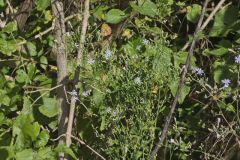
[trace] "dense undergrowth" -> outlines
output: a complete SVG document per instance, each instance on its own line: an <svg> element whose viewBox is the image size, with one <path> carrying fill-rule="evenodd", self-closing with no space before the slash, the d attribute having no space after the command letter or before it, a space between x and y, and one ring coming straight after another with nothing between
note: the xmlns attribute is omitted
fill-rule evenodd
<svg viewBox="0 0 240 160"><path fill-rule="evenodd" d="M64 88L68 106L73 97L76 102L76 108L72 134L72 143L70 148L63 144L58 144L58 118L59 112L57 92L59 87L57 80L58 72L56 57L52 49L56 41L53 37L53 16L50 0L35 0L25 22L23 17L19 22L18 16L25 1L5 0L0 0L0 149L0 159L35 160L57 159L57 153L62 152L68 155L68 159L100 159L104 157L108 159L133 159L148 160L158 140L178 87L179 80L188 54L188 48L183 48L187 42L191 44L195 28L202 10L203 1L151 0L117 1L105 0L101 1L95 0L90 1L90 14L81 63L79 79L77 90L73 90L75 72L77 68L77 54L79 47L84 6L84 1L63 0L66 30L67 61L68 83ZM223 3L203 30L197 34L197 42L189 70L185 79L180 98L169 129L167 137L160 149L156 158L165 160L232 159L239 159L239 119L240 50L239 0L230 0ZM220 1L212 0L208 5L204 19L204 23Z"/></svg>

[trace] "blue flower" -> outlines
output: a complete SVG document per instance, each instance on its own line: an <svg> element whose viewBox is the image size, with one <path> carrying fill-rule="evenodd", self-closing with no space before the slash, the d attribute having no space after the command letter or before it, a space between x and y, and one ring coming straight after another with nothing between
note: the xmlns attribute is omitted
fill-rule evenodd
<svg viewBox="0 0 240 160"><path fill-rule="evenodd" d="M84 91L82 94L82 96L86 97L89 96L92 90L87 90L88 91Z"/></svg>
<svg viewBox="0 0 240 160"><path fill-rule="evenodd" d="M240 64L240 55L236 56L235 57L235 62L238 64Z"/></svg>
<svg viewBox="0 0 240 160"><path fill-rule="evenodd" d="M105 53L105 59L108 60L109 60L112 55L112 51L109 49L107 49Z"/></svg>
<svg viewBox="0 0 240 160"><path fill-rule="evenodd" d="M230 86L228 85L232 82L228 79L225 79L220 81L222 82L224 86L223 87L225 88Z"/></svg>
<svg viewBox="0 0 240 160"><path fill-rule="evenodd" d="M200 75L204 74L204 71L200 68L193 67L192 70L192 71L198 75Z"/></svg>
<svg viewBox="0 0 240 160"><path fill-rule="evenodd" d="M109 107L106 109L107 113L111 113L112 112L112 108Z"/></svg>
<svg viewBox="0 0 240 160"><path fill-rule="evenodd" d="M95 62L92 58L89 58L87 61L88 64L91 65Z"/></svg>

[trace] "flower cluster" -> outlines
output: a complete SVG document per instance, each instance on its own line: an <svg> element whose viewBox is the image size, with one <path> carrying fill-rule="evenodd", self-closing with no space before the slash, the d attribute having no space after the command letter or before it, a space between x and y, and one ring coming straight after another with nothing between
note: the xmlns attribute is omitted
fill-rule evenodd
<svg viewBox="0 0 240 160"><path fill-rule="evenodd" d="M116 117L117 116L117 112L115 111L112 112L112 108L110 107L109 106L106 110L108 114L112 114L113 117Z"/></svg>
<svg viewBox="0 0 240 160"><path fill-rule="evenodd" d="M105 59L108 60L110 59L112 55L112 51L109 49L108 48L105 52Z"/></svg>
<svg viewBox="0 0 240 160"><path fill-rule="evenodd" d="M78 98L77 97L77 93L75 89L74 88L70 94L71 94L71 101L72 103L76 103L76 101Z"/></svg>
<svg viewBox="0 0 240 160"><path fill-rule="evenodd" d="M146 45L150 44L150 41L146 39L144 39L143 42L144 45Z"/></svg>

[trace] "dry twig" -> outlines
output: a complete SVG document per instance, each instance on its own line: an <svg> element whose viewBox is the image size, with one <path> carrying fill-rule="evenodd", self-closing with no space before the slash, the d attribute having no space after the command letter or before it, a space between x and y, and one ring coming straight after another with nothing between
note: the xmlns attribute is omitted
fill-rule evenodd
<svg viewBox="0 0 240 160"><path fill-rule="evenodd" d="M189 69L191 60L197 39L197 34L199 31L203 20L207 5L209 1L210 0L205 0L201 15L198 22L196 29L193 36L193 40L190 48L188 54L183 71L182 71L180 79L175 97L173 102L171 106L170 107L170 111L166 119L162 133L158 134L161 135L151 154L151 159L154 159L161 145L164 141L167 135L168 130L170 123L172 119L172 116L175 110L177 102L181 94L181 91L184 85L184 81L188 70Z"/></svg>

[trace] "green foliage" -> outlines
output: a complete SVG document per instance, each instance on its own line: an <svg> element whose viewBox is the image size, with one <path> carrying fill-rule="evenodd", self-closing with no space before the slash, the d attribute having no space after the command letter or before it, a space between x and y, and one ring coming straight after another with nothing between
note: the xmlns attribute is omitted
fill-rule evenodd
<svg viewBox="0 0 240 160"><path fill-rule="evenodd" d="M122 11L118 9L111 9L106 15L106 22L113 24L116 24L120 22L125 18L126 18L127 15Z"/></svg>
<svg viewBox="0 0 240 160"><path fill-rule="evenodd" d="M69 84L63 87L58 86L58 67L62 64L56 62L56 56L52 52L54 42L52 25L54 21L52 13L50 0L36 0L27 20L23 30L19 30L16 22L8 10L16 14L21 5L20 2L0 0L1 15L0 50L0 159L33 160L55 160L59 152L63 152L71 159L98 159L96 155L85 145L79 145L78 138L107 159L150 159L150 155L159 137L158 133L162 131L165 120L178 87L180 74L185 68L185 63L188 56L188 50L181 50L188 37L192 43L193 33L201 13L202 2L163 0L99 1L91 1L87 35L82 54L80 80L76 87L76 109L72 134L74 138L70 147L58 143L58 124L59 107L57 93L60 89L64 89L68 107L72 98L73 79L77 65L76 59L80 41L83 5L79 0L72 3L64 1L67 34L63 36L67 43L68 77L65 77ZM239 129L239 89L240 61L239 8L236 2L232 0L231 4L225 3L205 29L197 34L198 39L190 65L170 127L167 133L167 138L160 150L157 159L222 159L232 151L231 147L238 143ZM207 10L204 20L208 17L211 11ZM214 7L217 1L211 1Z"/></svg>

